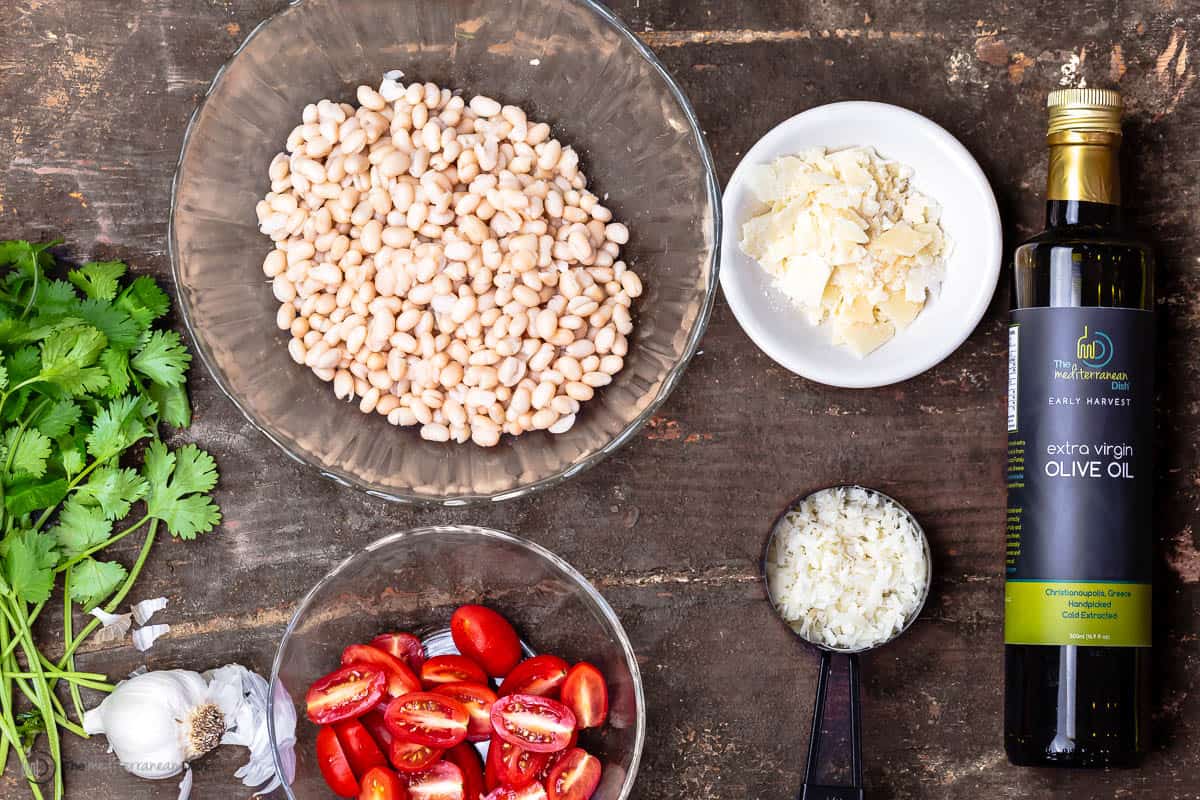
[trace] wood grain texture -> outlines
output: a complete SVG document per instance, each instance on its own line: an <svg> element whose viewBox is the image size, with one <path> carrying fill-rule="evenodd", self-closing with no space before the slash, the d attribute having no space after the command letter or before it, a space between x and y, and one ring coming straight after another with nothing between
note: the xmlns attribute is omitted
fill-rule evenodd
<svg viewBox="0 0 1200 800"><path fill-rule="evenodd" d="M799 785L816 662L773 617L755 576L767 525L791 498L808 489L851 480L898 496L923 521L934 549L936 579L925 615L901 641L865 659L867 779L872 798L1197 798L1200 763L1200 622L1200 469L1197 458L1200 297L1198 111L1192 52L1200 35L1200 3L1168 1L1041 3L886 0L867 4L778 0L620 0L612 5L656 51L696 105L724 181L751 144L778 121L811 106L840 99L874 99L909 106L945 126L975 154L997 190L1010 246L1040 227L1045 92L1062 84L1116 85L1128 100L1126 197L1135 222L1156 241L1161 259L1161 341L1168 354L1159 387L1157 703L1154 754L1140 771L1067 773L1008 767L1001 746L1001 578L1003 516L1004 289L971 339L941 366L899 386L868 392L829 389L794 377L753 348L720 298L699 355L658 418L613 458L562 487L532 498L471 510L426 510L392 506L338 487L286 459L245 421L200 369L190 379L197 419L184 438L201 443L220 461L224 527L194 544L161 541L137 589L137 597L168 595L173 632L143 658L129 647L89 651L80 666L119 676L135 666L207 668L234 659L266 673L277 638L302 592L330 567L384 532L421 524L467 521L507 529L552 548L594 580L616 608L634 641L646 679L651 727L635 798L788 798ZM185 124L213 74L258 21L284 4L281 0L119 0L82 4L61 0L6 0L0 4L0 238L63 236L72 256L120 258L169 282L165 242L170 183ZM68 795L98 799L175 797L173 784L148 784L125 776L97 741L71 741ZM197 765L196 799L249 797L232 775L244 751L226 749ZM0 796L25 797L11 763Z"/></svg>

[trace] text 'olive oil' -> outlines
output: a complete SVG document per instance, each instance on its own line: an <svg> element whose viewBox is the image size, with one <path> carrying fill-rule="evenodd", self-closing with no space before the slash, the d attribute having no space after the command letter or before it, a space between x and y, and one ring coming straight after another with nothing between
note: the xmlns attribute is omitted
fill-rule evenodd
<svg viewBox="0 0 1200 800"><path fill-rule="evenodd" d="M1147 750L1152 556L1151 499L1152 479L1154 263L1149 247L1124 233L1119 203L1120 95L1109 90L1067 89L1049 95L1046 230L1018 247L1014 255L1011 322L1009 327L1008 488L1005 602L1005 744L1009 760L1018 765L1089 767L1132 765Z"/></svg>

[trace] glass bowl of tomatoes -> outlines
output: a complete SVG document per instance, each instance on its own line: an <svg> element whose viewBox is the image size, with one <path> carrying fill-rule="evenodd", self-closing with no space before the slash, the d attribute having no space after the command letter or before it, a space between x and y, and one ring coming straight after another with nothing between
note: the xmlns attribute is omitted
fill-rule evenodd
<svg viewBox="0 0 1200 800"><path fill-rule="evenodd" d="M270 678L274 696L295 706L298 719L294 746L279 748L273 723L268 730L289 800L348 797L372 800L623 800L631 794L645 735L644 698L640 674L631 644L611 606L579 572L548 550L508 533L469 525L418 528L386 536L338 565L304 597L282 637Z"/></svg>

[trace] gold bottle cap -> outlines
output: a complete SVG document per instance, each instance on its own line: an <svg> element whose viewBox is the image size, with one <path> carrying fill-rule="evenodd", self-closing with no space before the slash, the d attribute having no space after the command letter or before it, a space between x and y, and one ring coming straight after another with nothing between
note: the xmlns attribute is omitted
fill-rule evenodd
<svg viewBox="0 0 1200 800"><path fill-rule="evenodd" d="M1102 89L1060 89L1048 93L1047 104L1049 115L1047 136L1068 131L1109 133L1121 136L1121 117L1123 106L1120 94L1114 90Z"/></svg>

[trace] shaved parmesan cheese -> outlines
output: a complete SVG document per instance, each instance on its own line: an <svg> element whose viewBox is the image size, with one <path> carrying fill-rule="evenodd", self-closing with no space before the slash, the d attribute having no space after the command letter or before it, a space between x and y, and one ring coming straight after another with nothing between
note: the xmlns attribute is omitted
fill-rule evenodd
<svg viewBox="0 0 1200 800"><path fill-rule="evenodd" d="M858 487L839 487L814 493L788 512L778 524L767 557L766 573L771 597L780 614L799 635L813 643L837 649L858 651L883 643L903 630L920 608L929 582L929 567L922 537L910 515L888 498Z"/></svg>
<svg viewBox="0 0 1200 800"><path fill-rule="evenodd" d="M753 168L750 179L751 189L766 208L743 225L741 248L774 277L776 287L791 299L814 325L832 320L833 340L862 357L891 339L897 330L908 326L923 308L929 292L938 290L951 244L938 222L940 210L936 203L910 186L912 168L880 158L871 147L857 147L829 152L818 147Z"/></svg>

